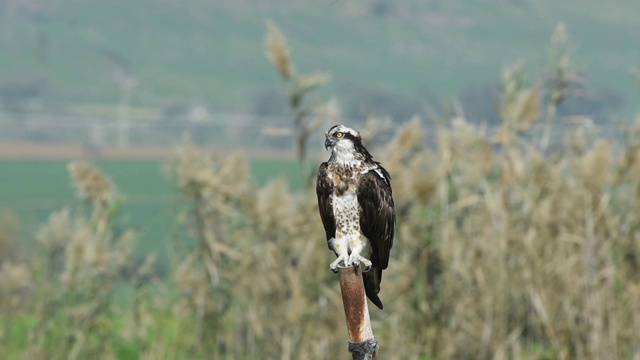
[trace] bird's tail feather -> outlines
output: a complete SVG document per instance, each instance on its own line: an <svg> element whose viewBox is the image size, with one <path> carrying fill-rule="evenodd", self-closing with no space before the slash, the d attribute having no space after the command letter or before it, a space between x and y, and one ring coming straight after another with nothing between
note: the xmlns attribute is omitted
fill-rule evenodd
<svg viewBox="0 0 640 360"><path fill-rule="evenodd" d="M379 291L379 283L381 279L381 272L379 275L380 270L374 267L368 272L363 274L363 281L366 295L379 309L383 309L383 304L381 300L377 294Z"/></svg>

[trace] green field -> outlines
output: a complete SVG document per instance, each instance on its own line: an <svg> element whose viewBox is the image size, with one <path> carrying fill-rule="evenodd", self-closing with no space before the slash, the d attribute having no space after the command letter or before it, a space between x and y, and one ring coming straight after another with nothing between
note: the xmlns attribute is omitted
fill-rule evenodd
<svg viewBox="0 0 640 360"><path fill-rule="evenodd" d="M139 237L136 249L138 253L145 254L153 251L163 254L172 229L180 202L180 197L176 189L167 177L165 170L168 162L156 160L101 160L93 162L112 178L120 194L124 195L125 201L122 211L123 219L139 231ZM0 160L0 210L11 211L19 218L20 226L21 248L28 250L32 246L34 233L52 212L67 206L78 209L80 202L75 196L75 191L67 170L68 161L60 160L51 161L41 160ZM264 184L273 179L283 177L288 179L293 189L301 189L302 183L297 164L289 160L254 160L249 163L257 184Z"/></svg>

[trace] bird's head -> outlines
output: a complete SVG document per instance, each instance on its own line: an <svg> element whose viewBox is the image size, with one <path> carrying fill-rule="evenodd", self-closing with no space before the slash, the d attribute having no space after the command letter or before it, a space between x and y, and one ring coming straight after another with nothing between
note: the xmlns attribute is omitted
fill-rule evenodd
<svg viewBox="0 0 640 360"><path fill-rule="evenodd" d="M335 125L326 132L325 148L332 151L331 159L344 164L352 164L358 162L370 160L371 156L362 144L362 139L359 132L344 125Z"/></svg>
<svg viewBox="0 0 640 360"><path fill-rule="evenodd" d="M335 125L329 129L325 135L326 139L325 142L325 148L333 151L344 152L354 151L356 142L361 143L361 139L360 134L356 131L346 126L342 125Z"/></svg>

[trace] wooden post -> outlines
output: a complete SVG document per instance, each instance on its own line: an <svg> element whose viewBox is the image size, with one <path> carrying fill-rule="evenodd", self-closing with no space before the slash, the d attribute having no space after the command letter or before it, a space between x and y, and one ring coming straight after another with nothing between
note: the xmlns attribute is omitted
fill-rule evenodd
<svg viewBox="0 0 640 360"><path fill-rule="evenodd" d="M343 302L349 336L348 348L354 360L377 360L378 343L373 334L363 282L361 270L359 266L352 266L346 267L338 266L338 271Z"/></svg>

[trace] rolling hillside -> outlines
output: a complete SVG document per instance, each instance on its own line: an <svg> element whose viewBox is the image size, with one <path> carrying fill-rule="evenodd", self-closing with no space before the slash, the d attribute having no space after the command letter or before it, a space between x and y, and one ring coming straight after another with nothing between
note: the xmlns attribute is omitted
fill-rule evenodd
<svg viewBox="0 0 640 360"><path fill-rule="evenodd" d="M637 81L631 75L631 67L640 67L640 24L637 20L640 4L635 0L621 0L609 3L593 0L486 1L472 0L401 0L390 2L378 0L356 1L349 0L304 2L289 0L245 0L241 1L171 0L32 0L20 1L2 0L0 4L0 95L5 105L24 100L40 99L49 104L91 103L118 104L121 87L133 86L132 104L146 107L169 107L189 103L203 104L217 111L255 111L257 98L267 98L279 90L279 80L264 55L264 21L270 18L276 21L289 39L295 63L301 72L320 70L333 74L327 93L338 97L341 102L357 106L354 95L366 89L382 96L403 96L407 105L419 111L424 101L457 95L468 86L495 83L503 65L524 58L533 72L539 72L544 60L544 48L555 25L564 21L575 50L575 58L591 85L615 89L626 99L622 113L633 114L632 104L640 100Z"/></svg>

